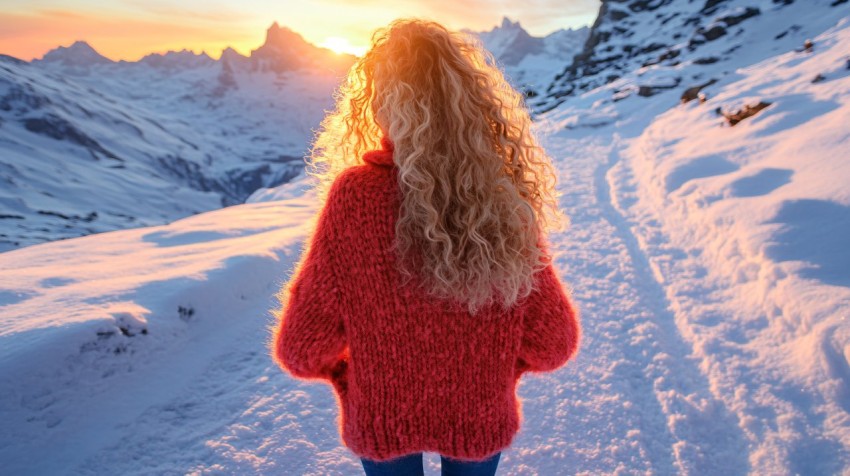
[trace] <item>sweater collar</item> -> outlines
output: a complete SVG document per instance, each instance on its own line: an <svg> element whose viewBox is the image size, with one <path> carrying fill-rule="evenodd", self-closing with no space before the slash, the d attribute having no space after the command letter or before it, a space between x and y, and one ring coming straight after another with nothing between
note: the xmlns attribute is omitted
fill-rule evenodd
<svg viewBox="0 0 850 476"><path fill-rule="evenodd" d="M368 151L364 153L363 157L364 161L375 164L392 167L396 165L393 160L394 143L386 136L382 136L380 143L382 148Z"/></svg>

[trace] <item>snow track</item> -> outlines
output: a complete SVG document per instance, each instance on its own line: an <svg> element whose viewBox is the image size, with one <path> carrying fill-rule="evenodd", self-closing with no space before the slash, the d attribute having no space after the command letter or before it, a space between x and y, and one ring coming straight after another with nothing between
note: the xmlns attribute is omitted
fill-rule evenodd
<svg viewBox="0 0 850 476"><path fill-rule="evenodd" d="M571 390L560 403L569 420L575 420L564 433L552 432L570 450L563 452L563 464L553 463L552 469L566 466L578 471L614 473L622 470L663 474L744 474L747 469L746 453L740 450L745 443L734 416L711 392L690 347L679 333L664 292L637 241L612 203L606 174L618 157L618 144L603 144L602 140L573 140L551 137L547 147L558 159L563 207L571 218L571 226L563 236L553 237L563 274L584 314L585 339L579 359L552 377ZM535 380L526 384L537 392L552 393L552 387L533 387ZM538 410L542 415L547 410L542 406Z"/></svg>

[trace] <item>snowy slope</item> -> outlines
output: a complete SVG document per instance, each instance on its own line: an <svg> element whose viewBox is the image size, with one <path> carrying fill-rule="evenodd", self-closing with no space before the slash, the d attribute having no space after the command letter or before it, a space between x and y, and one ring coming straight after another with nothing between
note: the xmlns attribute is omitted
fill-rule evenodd
<svg viewBox="0 0 850 476"><path fill-rule="evenodd" d="M331 94L352 59L309 44L296 34L275 24L268 30L266 43L246 58L231 50L219 61L186 51L150 55L137 62L111 62L82 41L49 52L43 59L28 63L6 57L0 60L0 186L0 251L35 243L117 229L165 223L187 215L243 202L254 190L287 182L303 170L303 155L325 108L331 107Z"/></svg>
<svg viewBox="0 0 850 476"><path fill-rule="evenodd" d="M580 52L589 35L589 27L574 29L559 29L543 37L532 37L519 23L504 17L501 24L486 32L469 32L477 35L485 46L494 56L500 64L514 86L522 90L529 97L535 97L553 81L555 75L560 72L564 64L569 64L575 55Z"/></svg>
<svg viewBox="0 0 850 476"><path fill-rule="evenodd" d="M850 309L850 189L846 186L850 178L850 77L846 48L850 43L850 17L845 16L838 28L813 38L816 46L813 53L788 52L737 71L738 76L717 88L705 104L693 103L663 113L622 151L622 159L609 171L617 208L627 217L641 247L647 253L654 276L663 285L682 334L688 339L716 396L735 413L751 450L748 462L761 473L775 473L788 469L803 474L831 474L850 469L850 330L847 320ZM735 108L761 100L772 103L768 109L732 128L715 114L714 107ZM824 80L811 82L820 74Z"/></svg>
<svg viewBox="0 0 850 476"><path fill-rule="evenodd" d="M810 31L821 32L824 24L830 24L842 16L848 7L846 0L707 0L701 1L655 0L603 0L598 17L582 52L562 71L533 105L541 110L550 110L571 97L611 83L624 75L647 72L654 83L646 80L637 83L646 87L644 94L653 94L658 90L676 85L684 71L716 75L732 71L739 64L751 64L780 52L801 46Z"/></svg>
<svg viewBox="0 0 850 476"><path fill-rule="evenodd" d="M165 226L130 229L34 246L1 254L3 272L0 276L0 402L0 457L6 474L66 474L70 467L83 474L107 458L126 457L124 470L101 468L91 474L128 474L156 467L157 471L186 471L202 462L199 455L219 451L204 447L194 434L226 430L235 419L231 411L246 412L246 406L260 403L259 394L273 395L283 380L269 367L262 341L273 294L300 251L300 243L313 210L309 195L288 201L235 206L187 218ZM184 431L192 435L181 444L196 445L199 453L185 453L181 462L157 452L157 435L170 434L169 452ZM119 447L133 434L141 437L126 452ZM282 425L267 435L279 439L288 434ZM193 421L202 415L208 422Z"/></svg>
<svg viewBox="0 0 850 476"><path fill-rule="evenodd" d="M524 414L523 429L501 459L499 474L846 474L850 469L850 337L846 321L850 306L845 238L850 230L847 153L850 85L846 46L850 44L850 4L826 0L776 2L709 2L739 12L755 4L761 11L706 49L682 52L679 64L655 64L622 71L618 79L566 95L534 126L556 163L563 207L573 222L567 230L551 237L557 265L584 315L584 341L578 359L554 373L524 377L519 388ZM0 254L0 424L0 461L10 474L360 474L359 461L340 443L336 428L339 416L331 386L293 380L274 366L264 351L274 294L292 268L315 213L315 202L302 176L291 183L254 193L247 203L190 217L165 226L126 230L44 244ZM656 28L677 4L683 17L704 2L634 2L627 5L660 5L661 10L632 11L633 28ZM732 127L715 110L727 113L762 100L772 105ZM707 100L679 104L684 89L717 79L703 90ZM747 45L708 66L693 59L740 44ZM440 459L428 453L427 472L436 473ZM808 37L815 43L810 52L796 51Z"/></svg>
<svg viewBox="0 0 850 476"><path fill-rule="evenodd" d="M693 383L682 392L673 375L648 368L660 406L669 412L665 426L673 443L672 471L735 473L740 466L755 474L837 474L850 469L850 332L846 321L850 306L846 237L850 231L847 152L850 81L847 47L850 42L850 5L829 1L776 4L769 2L724 2L717 16L759 7L761 13L707 47L682 52L673 64L650 64L625 73L618 79L583 92L578 85L540 126L579 162L597 157L592 179L606 219L623 238L624 253L642 265L642 288L659 304L652 325L664 326L691 353ZM722 115L762 101L771 105L733 127ZM715 80L702 90L707 100L678 104L685 90ZM709 66L694 59L729 50ZM591 82L605 75L604 71L578 80ZM653 29L653 13L641 30ZM810 52L803 49L805 39L815 43Z"/></svg>

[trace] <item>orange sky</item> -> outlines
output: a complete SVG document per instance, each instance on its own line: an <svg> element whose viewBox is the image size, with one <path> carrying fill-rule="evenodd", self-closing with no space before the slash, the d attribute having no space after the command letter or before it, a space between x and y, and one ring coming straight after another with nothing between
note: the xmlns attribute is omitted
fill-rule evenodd
<svg viewBox="0 0 850 476"><path fill-rule="evenodd" d="M506 15L520 22L533 35L544 35L560 27L579 27L592 23L598 10L599 0L525 1L521 3L498 0L398 0L391 2L372 0L343 1L339 0L271 1L262 0L222 1L185 0L180 2L167 2L160 0L114 0L108 3L91 0L31 0L27 2L0 0L0 52L27 60L37 58L58 45L67 46L77 40L85 40L102 54L112 59L136 60L148 53L186 48L198 52L204 50L216 59L223 48L230 46L245 54L262 44L266 29L275 21L296 31L315 44L345 40L355 47L367 47L371 31L399 17L415 16L440 21L450 28L490 29Z"/></svg>

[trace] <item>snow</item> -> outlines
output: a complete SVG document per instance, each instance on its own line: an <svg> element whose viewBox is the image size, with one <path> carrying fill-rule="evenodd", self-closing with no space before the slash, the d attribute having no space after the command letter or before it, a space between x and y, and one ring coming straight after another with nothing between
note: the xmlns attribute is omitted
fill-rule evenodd
<svg viewBox="0 0 850 476"><path fill-rule="evenodd" d="M679 64L644 66L568 99L534 125L556 165L562 207L572 220L569 228L551 237L557 267L583 313L584 340L578 358L556 372L524 377L518 389L524 414L522 429L501 459L499 474L846 474L850 468L850 285L846 239L850 231L850 165L847 160L850 116L850 71L847 66L850 14L828 16L798 2L774 13L765 11L744 24L748 29L708 46L719 51L740 40L759 46L721 61L711 70L690 61L706 53L684 54ZM10 474L360 474L359 459L343 446L337 432L339 414L331 386L294 380L273 365L265 350L275 294L297 260L317 209L304 174L279 187L259 189L243 204L195 215L166 225L117 231L36 245L0 254L0 461ZM714 110L732 111L763 100L772 105L732 127ZM704 88L707 100L678 104L682 90L714 77L719 81ZM765 32L796 22L803 24L787 42ZM808 36L815 42L811 54L790 47ZM426 453L426 472L437 473L440 457ZM646 85L661 86L648 98L637 94Z"/></svg>
<svg viewBox="0 0 850 476"><path fill-rule="evenodd" d="M241 406L276 395L273 386L289 384L268 366L268 356L262 344L274 292L299 254L306 225L315 210L309 195L290 200L234 206L184 219L170 225L119 231L30 247L0 255L4 272L0 278L2 313L2 365L0 369L3 433L0 456L9 474L56 474L70 468L102 474L106 466L97 466L117 456L130 472L142 470L148 458L159 460L173 469L177 463L154 451L173 451L175 441L156 447L170 428L176 438L181 432L227 430L235 415L247 410ZM182 413L209 418L207 430L200 421L190 423ZM144 454L124 454L122 439L141 437L125 450ZM187 444L208 452L193 432ZM52 450L36 459L32 457L46 446ZM186 453L189 460L201 453Z"/></svg>

